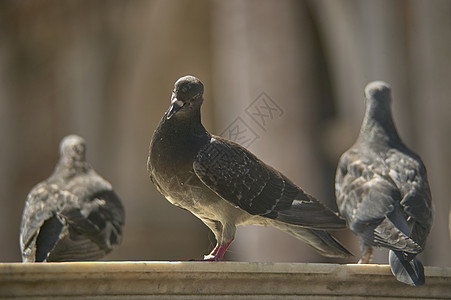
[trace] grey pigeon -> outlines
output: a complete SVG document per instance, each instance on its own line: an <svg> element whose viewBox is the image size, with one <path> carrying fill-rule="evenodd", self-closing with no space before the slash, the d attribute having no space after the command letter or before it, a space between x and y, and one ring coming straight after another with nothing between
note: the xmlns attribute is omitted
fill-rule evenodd
<svg viewBox="0 0 451 300"><path fill-rule="evenodd" d="M66 261L96 260L101 258L112 250L121 241L122 228L124 224L124 209L117 195L113 190L111 184L97 174L85 159L86 151L85 141L77 135L69 135L64 138L60 145L60 159L52 175L46 180L35 186L28 195L23 213L20 235L20 244L23 262L43 262Z"/></svg>
<svg viewBox="0 0 451 300"><path fill-rule="evenodd" d="M347 220L351 230L362 239L362 258L359 263L368 263L371 258L373 245L389 249L389 261L392 272L399 281L411 285L422 285L425 281L422 262L414 256L422 252L433 221L431 203L431 194L427 177L426 169L420 157L407 148L399 137L392 118L390 104L390 87L384 82L376 81L368 84L365 90L365 94L367 99L365 115L358 139L354 145L341 156L337 169L336 178L336 195L339 211Z"/></svg>
<svg viewBox="0 0 451 300"><path fill-rule="evenodd" d="M212 135L202 126L200 109L203 101L204 87L200 80L192 76L185 76L178 80L172 93L170 109L163 116L152 138L147 165L151 180L162 194L173 204L189 211L204 222L213 232L218 243L209 255L205 256L204 260L222 260L224 254L235 236L237 225L249 224L270 225L282 230L305 242L325 256L345 257L351 254L325 230L346 228L345 221L302 190L279 172L265 164L242 146L217 136Z"/></svg>

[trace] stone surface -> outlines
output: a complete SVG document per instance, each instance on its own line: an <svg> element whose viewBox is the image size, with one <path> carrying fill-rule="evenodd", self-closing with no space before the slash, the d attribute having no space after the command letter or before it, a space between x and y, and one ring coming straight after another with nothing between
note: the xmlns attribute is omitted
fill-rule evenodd
<svg viewBox="0 0 451 300"><path fill-rule="evenodd" d="M86 299L198 299L202 298L227 299L321 299L443 299L451 297L451 268L425 267L426 285L418 287L411 287L396 281L391 273L388 265L351 265L288 263L198 262L94 262L60 263L0 263L0 299Z"/></svg>

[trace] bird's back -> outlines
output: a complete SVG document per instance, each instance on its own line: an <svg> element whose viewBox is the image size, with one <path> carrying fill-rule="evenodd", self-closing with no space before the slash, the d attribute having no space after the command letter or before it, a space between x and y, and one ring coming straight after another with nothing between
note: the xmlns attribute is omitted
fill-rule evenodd
<svg viewBox="0 0 451 300"><path fill-rule="evenodd" d="M406 249L403 239L395 236L397 234L411 236L417 245L411 244L410 251L421 251L432 223L431 197L425 168L420 158L399 141L396 146L359 140L356 144L343 154L339 161L336 176L336 194L337 204L340 212L347 220L351 229L362 237L368 244L385 247L396 250L398 246L396 239L399 239L400 249ZM385 231L381 229L385 224L379 225L386 219L390 220ZM408 218L410 223L405 223ZM411 225L416 223L416 227Z"/></svg>
<svg viewBox="0 0 451 300"><path fill-rule="evenodd" d="M125 216L123 207L119 198L112 189L110 184L91 169L87 173L77 174L71 174L67 179L57 171L47 180L33 188L28 196L24 210L21 228L21 248L24 261L59 261L92 260L99 259L112 250L120 241Z"/></svg>

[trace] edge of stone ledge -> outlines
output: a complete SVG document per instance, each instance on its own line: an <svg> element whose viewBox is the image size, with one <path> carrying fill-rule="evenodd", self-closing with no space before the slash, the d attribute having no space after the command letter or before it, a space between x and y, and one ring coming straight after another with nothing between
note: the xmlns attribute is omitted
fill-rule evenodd
<svg viewBox="0 0 451 300"><path fill-rule="evenodd" d="M297 263L227 262L136 261L122 261L118 262L78 262L56 263L0 263L0 298L29 299L148 299L237 299L286 299L291 296L300 299L443 299L451 296L451 268L439 267L425 267L426 282L424 286L414 288L398 282L393 276L388 265L376 265Z"/></svg>
<svg viewBox="0 0 451 300"><path fill-rule="evenodd" d="M21 272L25 271L28 273L39 272L49 272L56 273L72 271L73 272L82 271L86 273L101 272L146 272L150 271L155 272L208 272L249 273L295 273L326 274L344 272L351 274L383 275L392 276L389 265L367 264L340 264L318 263L282 263L260 262L207 262L175 261L104 261L100 262L69 262L47 263L0 263L0 277L3 274ZM426 276L430 276L451 277L451 268L441 267L430 267L425 267L425 272Z"/></svg>

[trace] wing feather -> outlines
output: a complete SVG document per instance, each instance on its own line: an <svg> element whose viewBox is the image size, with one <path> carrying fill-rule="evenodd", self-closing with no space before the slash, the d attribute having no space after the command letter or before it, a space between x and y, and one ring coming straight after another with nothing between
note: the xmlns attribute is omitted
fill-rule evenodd
<svg viewBox="0 0 451 300"><path fill-rule="evenodd" d="M287 223L318 228L346 228L345 222L314 198L306 194L297 186L279 172L264 163L240 145L216 137L198 153L193 165L193 169L201 181L221 197L251 214L280 220Z"/></svg>
<svg viewBox="0 0 451 300"><path fill-rule="evenodd" d="M395 174L400 170L407 172L406 165L398 164L398 169L393 168L388 159L383 159L372 152L354 148L345 153L340 159L336 176L336 194L339 211L347 220L351 229L362 237L367 243L378 246L382 246L394 250L413 252L420 252L423 244L417 240L408 225L406 220L409 214L406 203L406 197L403 193L407 190L399 187L405 183L405 178Z"/></svg>

